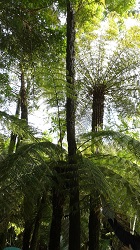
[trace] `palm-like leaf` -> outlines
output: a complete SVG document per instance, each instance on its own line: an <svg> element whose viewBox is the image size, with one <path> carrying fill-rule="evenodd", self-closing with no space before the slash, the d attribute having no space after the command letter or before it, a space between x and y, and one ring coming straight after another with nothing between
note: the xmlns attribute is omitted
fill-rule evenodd
<svg viewBox="0 0 140 250"><path fill-rule="evenodd" d="M140 141L139 141L135 139L130 136L120 132L111 130L106 130L108 131L101 131L94 133L95 132L90 132L83 135L82 136L81 138L84 139L83 143L79 148L79 149L82 148L82 152L84 150L83 147L84 145L85 149L87 145L89 147L88 143L92 141L92 144L97 143L97 140L98 138L102 144L101 139L105 139L109 142L111 140L117 142L120 146L128 151L138 159L140 158ZM91 144L90 145L91 147Z"/></svg>
<svg viewBox="0 0 140 250"><path fill-rule="evenodd" d="M0 115L1 123L5 126L11 131L16 134L24 137L25 138L30 138L30 140L35 140L35 133L36 135L38 131L33 128L33 127L28 125L27 122L22 119L22 120L13 115L9 115L9 114L3 111L0 111Z"/></svg>
<svg viewBox="0 0 140 250"><path fill-rule="evenodd" d="M11 211L15 206L15 204L19 202L20 198L24 195L28 196L30 200L33 197L37 197L48 187L50 188L53 184L54 167L56 166L56 162L59 161L62 156L65 152L65 150L62 151L61 147L50 142L46 141L47 142L39 142L21 145L15 153L8 156L1 160L1 175L0 179L1 183L0 190L1 194L0 199L1 207L2 211L4 207Z"/></svg>

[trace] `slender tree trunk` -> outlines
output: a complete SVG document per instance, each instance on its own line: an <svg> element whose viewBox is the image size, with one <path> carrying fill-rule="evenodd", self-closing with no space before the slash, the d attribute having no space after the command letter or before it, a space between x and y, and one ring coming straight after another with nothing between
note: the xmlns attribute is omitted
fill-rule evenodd
<svg viewBox="0 0 140 250"><path fill-rule="evenodd" d="M44 207L46 200L46 193L44 193L41 198L37 214L35 220L33 233L30 246L30 250L36 250L38 241L38 236L40 224L42 217Z"/></svg>
<svg viewBox="0 0 140 250"><path fill-rule="evenodd" d="M23 237L23 243L22 250L29 250L30 248L30 242L33 225L33 222L30 220L26 220L25 223Z"/></svg>
<svg viewBox="0 0 140 250"><path fill-rule="evenodd" d="M27 101L26 86L24 76L24 72L21 66L21 84L19 96L16 111L16 116L20 116L19 115L21 109L21 119L22 119L26 121L27 124L28 122L28 114ZM28 250L29 248L31 235L33 224L34 223L30 220L25 219L25 224L23 236L23 250ZM16 145L16 150L17 149L19 144L20 144L21 137L18 138L17 144L17 146L16 143L17 135L12 132L10 141L8 153L13 153L15 146ZM26 198L24 200L24 209L27 203L28 206L28 202Z"/></svg>
<svg viewBox="0 0 140 250"><path fill-rule="evenodd" d="M91 195L90 200L90 207L89 224L89 250L99 250L100 248L99 244L100 230L100 215L99 204L99 200L98 193L95 192L94 197L93 194Z"/></svg>
<svg viewBox="0 0 140 250"><path fill-rule="evenodd" d="M61 229L61 225L63 214L63 209L65 198L64 192L65 188L65 180L66 179L62 180L62 176L62 175L60 175L65 173L65 164L63 167L64 162L61 162L60 160L59 164L60 165L55 168L57 174L58 175L54 176L55 186L53 186L52 191L52 204L53 208L51 225L50 230L49 249L50 250L60 250L60 243ZM65 177L64 176L64 174L63 177L64 179ZM63 185L62 182L62 181L63 181Z"/></svg>
<svg viewBox="0 0 140 250"><path fill-rule="evenodd" d="M60 190L59 191L59 187L57 188L53 188L52 204L53 206L52 220L51 224L50 233L49 250L60 250L60 245L61 227L61 223L63 214L64 196Z"/></svg>
<svg viewBox="0 0 140 250"><path fill-rule="evenodd" d="M90 201L90 206L89 225L89 250L99 250L100 248L99 242L100 234L100 200L99 196L98 191L95 190L94 194L91 194ZM103 127L103 119L104 111L105 91L105 87L106 86L98 84L100 85L95 85L93 89L93 94L92 113L92 132L96 132L100 130L99 129ZM96 151L93 153L97 152L98 153L99 148L96 148Z"/></svg>
<svg viewBox="0 0 140 250"><path fill-rule="evenodd" d="M66 107L66 114L67 130L68 152L69 164L73 165L72 170L74 165L75 167L75 171L72 171L72 180L73 186L70 192L70 204L69 225L69 250L80 250L80 219L79 196L79 190L78 173L78 169L76 165L76 151L75 128L75 85L74 87L75 79L75 69L74 71L75 63L75 19L74 12L72 4L69 0L67 0L67 38L66 61L66 73L67 81L68 93Z"/></svg>
<svg viewBox="0 0 140 250"><path fill-rule="evenodd" d="M28 114L27 99L27 94L25 81L24 76L24 72L22 68L21 75L21 88L20 92L21 108L21 119L24 119L28 124Z"/></svg>
<svg viewBox="0 0 140 250"><path fill-rule="evenodd" d="M78 170L76 166L74 171L73 169L72 178L71 183L71 187L72 185L70 192L70 204L69 221L69 250L80 250L80 215L79 198L79 189Z"/></svg>
<svg viewBox="0 0 140 250"><path fill-rule="evenodd" d="M21 119L23 119L28 125L28 114L27 99L27 93L25 79L24 75L24 71L22 67L21 68L21 82L20 95L20 99L21 115ZM19 145L22 138L20 137L19 136L18 141L16 147L17 149Z"/></svg>
<svg viewBox="0 0 140 250"><path fill-rule="evenodd" d="M8 225L9 221L6 219L3 226L3 230L4 231L0 232L0 250L3 250L6 244L7 235Z"/></svg>
<svg viewBox="0 0 140 250"><path fill-rule="evenodd" d="M28 206L30 202L26 196L25 194L24 201L24 216L25 224L23 236L23 246L22 250L29 250L31 237L32 232L33 228L33 223L32 219L27 216L27 210L26 205L28 208ZM25 82L24 71L21 65L21 83L20 96L21 114L21 119L24 120L28 125L28 115L27 98L26 84ZM17 144L17 148L20 143L21 139L24 139L20 137L19 136ZM32 211L30 211L28 212L32 213Z"/></svg>
<svg viewBox="0 0 140 250"><path fill-rule="evenodd" d="M11 133L10 144L9 145L8 154L9 154L13 153L16 145L17 134L16 134L12 132ZM20 97L18 97L17 104L16 113L14 114L18 117L19 117L20 111Z"/></svg>

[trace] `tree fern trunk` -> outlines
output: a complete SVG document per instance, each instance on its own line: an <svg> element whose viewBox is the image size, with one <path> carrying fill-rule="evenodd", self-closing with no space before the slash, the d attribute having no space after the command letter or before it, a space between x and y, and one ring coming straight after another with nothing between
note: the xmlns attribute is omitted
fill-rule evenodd
<svg viewBox="0 0 140 250"><path fill-rule="evenodd" d="M97 192L96 195L90 197L90 207L89 224L89 250L99 250L100 248L99 244L100 230L100 222L99 218L100 214L98 197L98 196ZM96 199L96 203L95 201Z"/></svg>
<svg viewBox="0 0 140 250"><path fill-rule="evenodd" d="M29 250L30 248L30 242L32 230L33 225L32 221L28 220L26 220L24 228L23 239L23 243L22 250Z"/></svg>
<svg viewBox="0 0 140 250"><path fill-rule="evenodd" d="M16 145L17 134L16 134L12 132L11 131L10 145L9 143L8 154L9 154L13 153ZM18 117L19 117L20 109L20 97L18 97L17 104L16 113L14 114Z"/></svg>
<svg viewBox="0 0 140 250"><path fill-rule="evenodd" d="M98 130L101 128L103 128L103 123L104 109L105 93L105 86L103 85L95 85L93 88L93 94L92 111L92 132L100 131Z"/></svg>
<svg viewBox="0 0 140 250"><path fill-rule="evenodd" d="M59 191L59 188L54 188L53 191L53 195L52 200L53 208L52 219L50 231L50 237L49 246L49 250L60 250L60 245L61 227L61 223L63 214L64 196L63 197L62 192Z"/></svg>
<svg viewBox="0 0 140 250"><path fill-rule="evenodd" d="M33 223L31 218L26 214L27 212L27 210L26 205L28 208L28 204L30 203L25 193L24 202L24 216L25 224L23 236L23 250L28 250L30 245L31 236L33 227ZM21 65L21 81L20 98L21 115L21 119L25 120L26 122L27 124L28 122L28 115L27 100L26 87L25 80L24 71ZM20 140L25 138L23 138L19 137L18 140L17 145L17 149L20 142Z"/></svg>
<svg viewBox="0 0 140 250"><path fill-rule="evenodd" d="M38 237L39 229L42 217L42 215L44 207L46 200L46 194L45 192L41 198L37 214L35 219L34 228L31 240L30 249L31 250L36 250L38 241Z"/></svg>
<svg viewBox="0 0 140 250"><path fill-rule="evenodd" d="M2 231L1 233L0 231L0 250L3 250L6 244L7 235L8 225L9 221L7 220L6 220L3 226L4 227Z"/></svg>
<svg viewBox="0 0 140 250"><path fill-rule="evenodd" d="M69 221L69 250L80 250L80 215L79 198L79 189L78 170L76 166L75 167L75 168L72 172L71 170L72 175L70 195L70 204Z"/></svg>
<svg viewBox="0 0 140 250"><path fill-rule="evenodd" d="M27 100L27 96L26 85L25 80L24 71L21 65L21 81L20 96L20 101L21 115L21 119L22 119L28 123L28 113ZM23 138L19 137L17 143L16 147L17 149L20 143L20 140Z"/></svg>
<svg viewBox="0 0 140 250"><path fill-rule="evenodd" d="M99 250L100 246L99 247L100 229L100 209L99 205L100 203L98 193L99 192L95 191L94 194L91 194L90 201L90 206L89 225L89 250ZM92 132L96 132L100 130L99 129L103 127L104 106L105 94L105 87L106 86L98 84L100 85L95 85L93 88L93 94L92 113ZM95 152L98 152L99 149L97 148Z"/></svg>
<svg viewBox="0 0 140 250"><path fill-rule="evenodd" d="M74 87L75 79L75 72L74 68L75 64L75 21L74 12L72 4L69 0L67 0L67 39L66 60L66 69L67 85L68 91L66 107L66 114L67 130L68 152L69 164L71 165L75 164L75 171L72 171L73 174L72 177L73 186L70 192L70 205L69 226L69 250L80 250L80 219L79 198L79 191L78 174L78 170L76 166L76 150L75 129L75 85Z"/></svg>
<svg viewBox="0 0 140 250"><path fill-rule="evenodd" d="M21 73L21 88L20 93L21 109L21 119L24 119L28 124L28 114L27 99L27 94L25 81L24 77L25 79L24 75L24 71L22 68Z"/></svg>

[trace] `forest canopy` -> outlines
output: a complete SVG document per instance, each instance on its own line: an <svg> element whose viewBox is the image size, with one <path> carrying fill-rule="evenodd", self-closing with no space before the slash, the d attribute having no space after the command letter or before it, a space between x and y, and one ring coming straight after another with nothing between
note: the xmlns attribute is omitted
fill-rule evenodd
<svg viewBox="0 0 140 250"><path fill-rule="evenodd" d="M126 249L122 247L130 247L135 250L140 249L140 181L140 39L140 19L138 6L135 1L86 0L47 0L32 1L6 0L0 2L0 39L1 43L0 70L0 160L0 250L6 247L16 247L23 250L79 250L86 249L93 250Z"/></svg>

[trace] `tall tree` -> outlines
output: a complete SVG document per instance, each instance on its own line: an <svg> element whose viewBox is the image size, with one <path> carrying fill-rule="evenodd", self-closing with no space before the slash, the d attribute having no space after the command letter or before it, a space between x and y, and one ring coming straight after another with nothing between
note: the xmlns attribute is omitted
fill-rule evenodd
<svg viewBox="0 0 140 250"><path fill-rule="evenodd" d="M69 225L69 250L80 250L80 219L79 196L79 192L78 173L78 169L76 163L77 163L76 158L76 149L75 126L75 16L72 2L68 0L67 1L67 36L66 59L66 73L68 93L66 107L66 116L67 130L68 152L68 159L70 166L71 164L73 174L72 175L72 187L70 191L70 204Z"/></svg>
<svg viewBox="0 0 140 250"><path fill-rule="evenodd" d="M124 47L112 50L110 57L106 56L106 51L105 47L102 47L102 41L99 45L97 55L92 52L90 57L88 52L87 57L87 61L81 60L80 62L82 77L84 91L83 96L85 92L85 87L87 83L88 96L92 99L86 99L92 107L92 131L97 132L98 130L103 128L104 114L105 110L106 96L111 95L116 104L116 108L120 110L121 109L124 114L128 114L130 107L133 107L134 103L132 99L132 95L138 91L137 82L138 77L139 59L136 55L139 49L133 50L124 48ZM94 211L99 211L96 206L93 208L93 199L91 199L91 207L89 221L89 231L90 229L89 238L89 249L99 249L99 216L96 215ZM124 93L121 99L120 94L125 91L125 96ZM98 147L93 149L99 153ZM94 195L94 199L98 200L98 194L95 199ZM92 86L90 89L90 84L92 81ZM96 218L95 228L94 226L95 218ZM136 96L135 101L137 101L137 93ZM120 95L117 97L118 93ZM89 64L86 62L89 61ZM95 237L97 240L96 242Z"/></svg>
<svg viewBox="0 0 140 250"><path fill-rule="evenodd" d="M100 198L99 193L96 189L91 195L90 200L90 206L89 225L89 250L96 250L100 249L99 238L100 240ZM103 129L103 124L104 108L105 96L104 89L104 85L103 85L99 83L98 85L93 88L92 97L92 124L91 129L93 133L97 132L102 129ZM93 152L93 149L91 149L92 153L94 154L99 153L99 148L95 146Z"/></svg>

